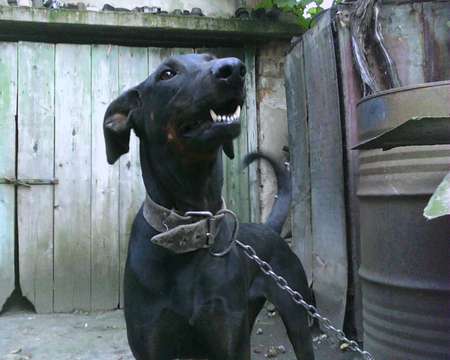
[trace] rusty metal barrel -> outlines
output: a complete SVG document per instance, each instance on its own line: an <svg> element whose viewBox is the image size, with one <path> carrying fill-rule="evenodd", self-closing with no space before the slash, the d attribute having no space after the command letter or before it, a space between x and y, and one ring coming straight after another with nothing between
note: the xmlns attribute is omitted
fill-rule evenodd
<svg viewBox="0 0 450 360"><path fill-rule="evenodd" d="M411 119L430 118L447 119L450 123L450 82L446 81L385 91L363 99L357 106L360 141L366 142L365 150L360 150L360 169L358 189L360 204L361 265L360 269L363 291L363 312L364 346L378 360L450 360L450 216L427 221L423 216L423 210L431 195L450 169L450 145L402 146L385 151L370 146L371 138L376 147L382 146L384 134Z"/></svg>

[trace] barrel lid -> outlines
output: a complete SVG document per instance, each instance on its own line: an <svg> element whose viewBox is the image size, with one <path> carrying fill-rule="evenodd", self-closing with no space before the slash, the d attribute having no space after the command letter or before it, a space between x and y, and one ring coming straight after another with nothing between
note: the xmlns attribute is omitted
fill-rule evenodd
<svg viewBox="0 0 450 360"><path fill-rule="evenodd" d="M365 98L360 101L357 106L358 126L358 133L359 143L352 149L374 149L378 148L387 149L400 146L427 145L450 144L450 80L386 90Z"/></svg>

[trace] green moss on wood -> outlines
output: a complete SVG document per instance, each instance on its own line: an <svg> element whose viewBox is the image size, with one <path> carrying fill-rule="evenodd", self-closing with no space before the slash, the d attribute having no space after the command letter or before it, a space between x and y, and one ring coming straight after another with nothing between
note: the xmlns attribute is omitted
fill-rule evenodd
<svg viewBox="0 0 450 360"><path fill-rule="evenodd" d="M191 32L204 37L227 36L236 38L231 40L239 41L239 36L262 41L268 39L284 39L301 34L301 28L294 24L287 24L278 22L219 18L188 16L158 15L146 14L135 12L102 12L67 10L62 9L52 10L37 8L10 7L0 6L0 35L16 24L23 26L49 25L58 26L61 31L66 27L71 27L85 25L86 29L80 30L85 32L88 27L92 26L98 29L104 28L112 30L112 34L125 30L150 32L154 31L178 34Z"/></svg>

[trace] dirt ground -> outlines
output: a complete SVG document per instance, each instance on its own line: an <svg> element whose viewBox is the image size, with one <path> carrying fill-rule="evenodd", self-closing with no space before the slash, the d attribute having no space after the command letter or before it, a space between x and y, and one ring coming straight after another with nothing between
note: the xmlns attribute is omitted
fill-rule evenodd
<svg viewBox="0 0 450 360"><path fill-rule="evenodd" d="M0 360L132 360L133 358L127 344L125 325L122 310L90 314L84 313L39 315L20 311L11 311L0 316ZM270 358L278 360L296 360L281 321L276 313L265 309L261 313L255 326L252 339L252 360L260 360ZM325 335L317 334L313 337L316 354L316 360L332 359L337 360L356 360L361 358L355 354L341 351L336 343L332 342Z"/></svg>

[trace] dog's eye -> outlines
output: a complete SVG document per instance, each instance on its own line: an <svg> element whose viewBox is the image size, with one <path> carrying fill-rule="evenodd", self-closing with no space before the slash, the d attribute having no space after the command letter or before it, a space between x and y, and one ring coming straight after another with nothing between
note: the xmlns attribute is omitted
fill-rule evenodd
<svg viewBox="0 0 450 360"><path fill-rule="evenodd" d="M164 70L160 75L160 79L163 80L168 80L172 78L176 75L176 72L172 70Z"/></svg>

